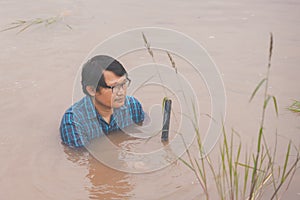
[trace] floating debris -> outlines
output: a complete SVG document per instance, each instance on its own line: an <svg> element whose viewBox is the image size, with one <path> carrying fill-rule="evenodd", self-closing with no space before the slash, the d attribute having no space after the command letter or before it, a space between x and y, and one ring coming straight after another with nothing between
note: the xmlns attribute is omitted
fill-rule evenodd
<svg viewBox="0 0 300 200"><path fill-rule="evenodd" d="M66 16L70 15L70 11L65 11L56 16L47 18L37 18L29 20L16 20L16 21L9 24L8 27L1 30L0 31L1 32L20 28L20 30L16 33L20 33L31 27L35 25L42 24L44 24L46 27L50 25L58 22L62 23L70 29L72 29L72 27L64 22L63 21Z"/></svg>

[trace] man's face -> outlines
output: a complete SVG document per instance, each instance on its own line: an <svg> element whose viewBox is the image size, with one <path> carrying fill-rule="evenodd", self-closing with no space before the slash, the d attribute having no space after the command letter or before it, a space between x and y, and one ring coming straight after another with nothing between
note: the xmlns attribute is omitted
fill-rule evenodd
<svg viewBox="0 0 300 200"><path fill-rule="evenodd" d="M126 94L127 87L122 87L122 86L127 80L125 75L120 77L120 76L115 75L113 72L109 71L104 71L103 73L104 79L107 85L107 86L114 87L112 90L112 88L108 88L100 87L99 91L96 92L95 97L95 103L96 103L109 108L118 108L125 104L124 103Z"/></svg>

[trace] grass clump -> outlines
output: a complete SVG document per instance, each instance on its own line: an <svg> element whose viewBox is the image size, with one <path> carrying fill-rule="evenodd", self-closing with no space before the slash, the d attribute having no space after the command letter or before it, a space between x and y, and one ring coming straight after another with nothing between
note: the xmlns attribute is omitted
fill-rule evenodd
<svg viewBox="0 0 300 200"><path fill-rule="evenodd" d="M278 109L276 97L268 93L269 76L270 72L273 47L273 37L271 33L270 39L269 56L266 76L262 79L254 90L250 98L250 102L254 98L256 93L264 86L264 96L260 124L258 134L256 151L252 153L246 150L242 161L242 145L240 141L236 142L236 137L240 135L233 129L229 136L223 125L223 141L220 142L218 162L213 162L209 155L205 153L203 148L199 130L196 122L197 118L196 112L194 115L195 120L194 127L197 137L198 150L200 154L200 158L193 157L189 149L186 149L188 160L180 159L183 163L193 171L204 193L206 199L212 198L208 186L208 174L213 177L213 184L219 198L223 200L230 199L230 200L245 199L252 200L265 198L265 191L268 190L268 194L271 200L275 199L279 199L284 186L286 185L285 191L287 190L296 171L300 158L300 152L298 148L293 146L290 140L286 148L285 157L281 164L277 164L279 161L277 151L277 135L275 144L273 148L270 147L265 138L264 124L266 117L266 109L271 99L278 117ZM297 112L300 102L294 102L289 109ZM293 156L292 152L296 152Z"/></svg>
<svg viewBox="0 0 300 200"><path fill-rule="evenodd" d="M277 133L274 146L270 147L265 138L265 131L264 127L266 116L266 109L271 101L278 117L278 107L276 97L268 93L269 83L269 77L271 66L271 61L273 49L273 36L271 33L270 40L268 62L266 75L258 84L254 90L250 98L250 103L260 89L264 91L262 111L258 134L256 150L251 152L246 149L242 151L243 146L237 132L232 129L230 133L227 132L224 125L222 131L223 139L220 143L218 155L216 162L205 152L200 134L197 117L199 116L194 108L194 115L191 119L193 123L193 127L196 134L197 144L197 148L200 158L194 156L188 148L182 136L182 139L186 147L187 159L179 158L188 168L192 170L199 183L200 186L204 193L205 199L211 199L213 195L212 192L222 200L231 200L246 199L248 200L265 199L266 191L268 196L271 200L276 199L280 199L281 194L288 189L291 182L297 169L298 164L300 160L300 149L294 146L290 140L288 143L283 161L278 160L277 147ZM143 32L142 35L146 49L155 63L154 54L148 41ZM295 101L288 109L295 112L300 112L300 101ZM173 67L177 75L178 71L173 58L169 52L166 52ZM210 185L211 180L212 175L213 189Z"/></svg>

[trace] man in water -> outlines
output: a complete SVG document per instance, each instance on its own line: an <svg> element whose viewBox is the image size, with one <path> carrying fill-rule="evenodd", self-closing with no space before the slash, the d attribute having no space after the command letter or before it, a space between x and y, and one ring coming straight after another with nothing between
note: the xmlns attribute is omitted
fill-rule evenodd
<svg viewBox="0 0 300 200"><path fill-rule="evenodd" d="M83 91L86 96L84 97L69 108L65 113L62 119L60 127L61 138L63 143L71 147L80 147L87 146L90 142L93 139L109 133L109 132L116 131L135 124L142 124L144 120L144 112L140 103L137 99L131 96L126 96L127 87L130 85L130 80L126 71L120 62L109 56L99 55L92 58L85 63L82 69L82 78L81 82Z"/></svg>

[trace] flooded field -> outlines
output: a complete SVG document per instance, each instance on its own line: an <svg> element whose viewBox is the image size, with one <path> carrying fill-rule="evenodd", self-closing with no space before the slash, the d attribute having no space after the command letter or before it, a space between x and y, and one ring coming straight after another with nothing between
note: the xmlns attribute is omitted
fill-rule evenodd
<svg viewBox="0 0 300 200"><path fill-rule="evenodd" d="M202 199L203 193L192 171L180 161L176 161L163 169L147 173L127 173L109 168L97 160L85 150L73 150L61 144L59 129L60 120L65 110L72 104L74 83L79 68L91 50L110 36L132 28L151 26L174 29L190 36L204 47L218 67L223 79L227 98L225 124L229 131L232 127L238 132L245 147L254 150L258 131L264 94L259 93L250 104L249 99L253 90L265 74L268 56L269 32L274 34L274 48L269 87L269 93L277 97L279 112L278 119L271 105L267 110L266 129L266 139L272 143L276 132L278 133L278 157L282 158L285 154L286 146L290 138L297 148L300 144L300 135L299 115L285 109L295 100L300 100L299 80L300 22L300 2L279 0L247 1L180 1L176 0L158 1L111 1L107 2L74 0L48 1L44 2L12 0L0 0L0 30L16 20L44 19L61 15L63 20L55 22L46 27L42 24L33 25L19 34L20 28L0 32L0 97L0 116L1 120L0 143L0 197L6 199L66 199ZM141 139L133 139L122 133L114 133L109 137L115 144L129 149L135 147L143 152L152 151L163 146L158 136L148 143ZM210 113L210 98L203 81L198 82L192 71L184 70L185 77L197 82L192 86L197 89L200 109L202 114L199 118L202 130L207 130L209 120L204 113ZM152 105L160 105L164 94L155 87L146 87L136 93L137 98L143 103L146 113L150 110ZM298 170L289 188L282 199L300 199L300 171ZM129 71L148 55L144 51L119 58ZM218 153L218 144L212 151L213 156ZM176 119L172 117L172 128L176 128ZM174 110L180 105L174 101ZM190 148L195 152L195 144ZM144 167L140 162L136 167ZM185 66L179 60L178 65ZM158 56L157 61L162 61Z"/></svg>

